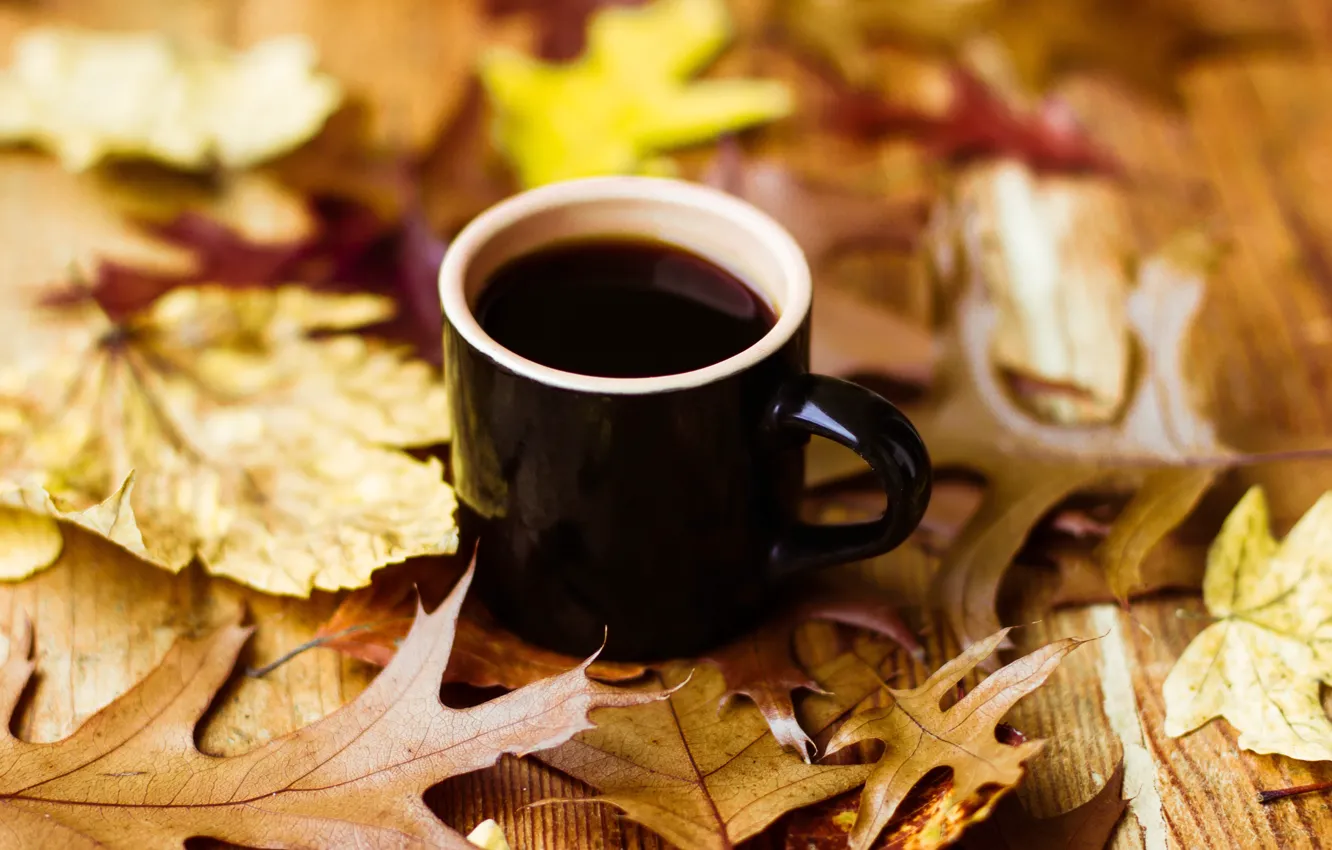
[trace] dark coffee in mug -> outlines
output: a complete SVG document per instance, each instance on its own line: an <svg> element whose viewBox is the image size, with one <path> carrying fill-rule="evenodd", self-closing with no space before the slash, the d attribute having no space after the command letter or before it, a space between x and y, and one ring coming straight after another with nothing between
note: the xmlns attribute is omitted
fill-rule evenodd
<svg viewBox="0 0 1332 850"><path fill-rule="evenodd" d="M730 272L686 250L660 242L619 239L594 239L551 245L510 261L494 273L474 311L483 329L502 346L527 359L563 371L603 377L640 378L689 372L728 359L758 342L775 324L774 310L755 290Z"/></svg>
<svg viewBox="0 0 1332 850"><path fill-rule="evenodd" d="M901 543L919 523L931 491L929 455L913 426L893 405L862 386L808 372L812 288L807 263L791 235L757 209L720 191L679 181L617 176L561 183L524 192L484 212L454 239L440 268L444 361L452 429L450 462L463 524L478 535L475 591L501 623L533 643L581 656L604 646L603 658L643 660L700 655L743 632L771 613L775 600L798 574L879 554ZM836 441L858 452L878 475L889 500L882 517L844 525L810 524L800 516L805 446L812 434Z"/></svg>

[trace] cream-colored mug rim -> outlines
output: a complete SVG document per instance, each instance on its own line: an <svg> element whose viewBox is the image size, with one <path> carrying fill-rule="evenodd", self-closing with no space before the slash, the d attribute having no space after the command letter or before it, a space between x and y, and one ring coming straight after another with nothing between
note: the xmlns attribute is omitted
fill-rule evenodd
<svg viewBox="0 0 1332 850"><path fill-rule="evenodd" d="M608 394L648 394L698 387L740 373L781 350L802 325L811 307L811 282L807 261L793 237L775 220L748 203L716 189L679 180L623 176L580 179L543 186L516 195L486 210L466 226L449 246L440 269L439 284L443 315L469 345L512 372L561 389ZM645 201L669 213L708 217L746 232L767 254L782 279L773 289L780 290L778 322L756 344L729 358L691 372L642 378L608 378L568 372L544 366L502 347L481 328L469 305L466 289L468 266L490 239L531 217L562 206L627 200ZM699 251L702 256L725 267L734 267L723 258Z"/></svg>

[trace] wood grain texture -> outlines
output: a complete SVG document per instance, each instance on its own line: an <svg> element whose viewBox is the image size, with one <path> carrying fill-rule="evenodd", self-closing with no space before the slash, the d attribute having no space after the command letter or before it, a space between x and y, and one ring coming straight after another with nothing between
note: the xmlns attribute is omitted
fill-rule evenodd
<svg viewBox="0 0 1332 850"><path fill-rule="evenodd" d="M1208 378L1200 393L1236 438L1276 426L1307 437L1332 431L1332 160L1332 55L1322 46L1309 56L1225 59L1186 72L1184 113L1172 116L1093 79L1070 80L1061 90L1094 134L1127 165L1136 238L1146 251L1182 228L1203 223L1229 247L1213 280L1193 340L1195 367ZM1020 793L1035 815L1050 816L1088 800L1123 752L1133 752L1124 791L1135 800L1114 841L1116 850L1203 847L1332 848L1332 795L1310 795L1261 807L1257 790L1332 779L1332 767L1241 752L1231 729L1219 721L1177 741L1163 737L1161 685L1176 656L1203 627L1201 599L1185 594L1138 603L1128 613L1111 606L1062 610L1013 634L1019 652L1063 636L1103 636L1070 656L1051 680L1012 712L1009 721L1031 736L1050 739ZM256 629L242 662L262 665L309 638L337 601L329 595L305 601L267 598L191 569L173 577L73 531L57 566L22 584L0 586L0 623L32 620L39 676L21 715L18 734L42 742L62 737L146 673L179 635L205 631L243 604ZM450 781L428 795L438 813L463 831L489 816L498 819L516 850L584 848L666 850L661 840L598 804L527 805L537 800L588 797L587 789L534 761L507 759L494 768ZM234 678L199 732L204 751L233 755L319 718L359 693L374 671L319 649L302 655L263 679ZM235 38L236 23L228 5L220 2L159 3L84 4L83 23L163 24L184 37ZM47 234L48 245L11 239L0 229L0 285L54 261L50 255L77 243L54 204L32 205L26 190L0 193L0 223L39 214L53 218L24 232ZM1332 462L1257 467L1222 482L1222 493L1237 494L1250 481L1267 484L1279 535L1325 490L1332 487ZM912 625L924 631L930 670L957 651L939 621L925 613L929 560L889 556L865 567L902 601ZM1209 9L1295 25L1332 45L1332 13L1324 0L1198 0ZM927 319L931 303L920 283L885 287L882 258L845 259L851 285ZM816 623L801 630L800 653L811 664L833 656L849 639L835 627ZM899 655L895 687L921 682L929 670ZM891 280L907 277L909 263L900 259ZM781 843L763 837L753 845L766 850Z"/></svg>

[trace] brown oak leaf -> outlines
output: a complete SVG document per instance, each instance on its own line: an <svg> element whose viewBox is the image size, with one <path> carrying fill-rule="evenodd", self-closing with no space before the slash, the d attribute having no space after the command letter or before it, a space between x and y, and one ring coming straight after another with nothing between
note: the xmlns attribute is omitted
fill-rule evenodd
<svg viewBox="0 0 1332 850"><path fill-rule="evenodd" d="M272 593L306 596L313 590L364 586L377 568L418 555L453 551L457 543L453 495L437 459L418 460L399 449L436 444L449 437L443 387L426 364L408 359L403 351L349 332L392 315L392 302L377 296L320 294L301 288L230 290L218 287L180 287L124 321L114 322L90 299L9 308L0 357L0 502L56 519L78 522L158 566L177 572L196 557L208 571ZM49 563L31 563L3 578L19 579Z"/></svg>
<svg viewBox="0 0 1332 850"><path fill-rule="evenodd" d="M451 581L448 569L433 563L427 568L432 575L422 576L423 569L409 574L399 573L347 595L327 623L320 626L313 643L378 666L388 665L407 633L415 603L414 580ZM457 623L454 650L443 680L476 686L516 689L569 668L579 660L529 644L497 624L477 600L468 600ZM642 665L594 660L587 668L588 676L608 683L640 678L648 669Z"/></svg>
<svg viewBox="0 0 1332 850"><path fill-rule="evenodd" d="M0 762L0 818L8 840L24 847L128 848L181 846L190 837L203 836L252 847L471 847L430 812L421 797L425 789L443 779L489 766L505 753L522 755L558 746L591 725L587 714L598 708L639 706L661 698L659 693L612 688L587 679L584 665L469 709L452 709L439 702L439 682L450 657L454 624L471 578L469 572L441 607L429 615L421 611L399 654L358 698L322 719L240 756L223 758L202 753L194 746L195 727L229 675L250 630L233 623L200 640L180 640L147 677L60 742L33 743L16 739L9 731L13 711L33 671L30 636L12 641L8 660L0 668Z"/></svg>
<svg viewBox="0 0 1332 850"><path fill-rule="evenodd" d="M597 728L537 757L544 762L596 788L600 795L580 802L610 803L677 846L701 850L726 850L764 830L782 815L861 785L869 770L867 765L806 764L797 754L784 751L755 707L739 703L719 712L717 707L726 687L719 673L706 665L691 672L687 666L672 663L661 668L661 684L678 688L667 701L631 710L612 709L596 712ZM870 660L847 654L816 669L813 678L827 694L810 695L801 702L799 713L802 727L815 736L825 731L851 707L880 687L875 667L887 654L881 647Z"/></svg>
<svg viewBox="0 0 1332 850"><path fill-rule="evenodd" d="M1086 803L1051 818L1034 818L1014 795L1009 795L1002 800L988 819L969 828L957 846L963 850L1106 850L1129 802L1122 795L1124 767L1122 760L1099 791Z"/></svg>
<svg viewBox="0 0 1332 850"><path fill-rule="evenodd" d="M882 741L886 748L866 782L848 844L854 850L871 848L913 788L937 768L951 768L951 778L941 804L930 807L928 816L912 828L936 837L938 847L954 840L968 824L986 818L1000 798L1023 778L1023 763L1040 749L1041 741L1026 741L1013 745L998 739L996 727L1014 703L1043 684L1067 654L1086 641L1071 638L1054 642L996 671L944 711L940 701L953 692L960 681L996 650L1008 632L1004 629L972 646L936 671L919 687L908 690L888 689L892 703L852 714L827 745L830 753L864 741Z"/></svg>
<svg viewBox="0 0 1332 850"><path fill-rule="evenodd" d="M815 752L815 744L801 727L795 713L791 694L797 690L820 691L819 687L793 658L794 632L798 625L808 621L819 620L862 628L888 638L918 657L924 652L915 636L901 619L894 606L870 592L863 592L854 597L844 592L815 592L812 597L794 603L763 625L703 658L721 672L728 688L721 698L724 705L739 696L747 697L759 708L776 740L783 748L800 754L808 762Z"/></svg>

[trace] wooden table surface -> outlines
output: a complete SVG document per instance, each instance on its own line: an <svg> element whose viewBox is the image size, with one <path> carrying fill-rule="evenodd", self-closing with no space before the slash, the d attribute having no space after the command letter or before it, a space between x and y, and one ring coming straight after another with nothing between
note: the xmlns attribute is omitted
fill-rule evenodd
<svg viewBox="0 0 1332 850"><path fill-rule="evenodd" d="M1161 243L1179 223L1171 210L1180 196L1194 197L1210 228L1228 239L1229 249L1212 281L1193 342L1195 363L1212 378L1205 392L1216 414L1236 433L1279 426L1305 436L1332 431L1332 253L1332 116L1332 62L1321 48L1294 57L1229 58L1188 72L1183 78L1184 116L1155 112L1089 80L1070 83L1063 90L1089 127L1138 175L1135 221L1143 247ZM1161 685L1173 661L1205 623L1175 612L1204 612L1197 593L1137 602L1128 612L1108 604L1061 610L1015 633L1021 649L1065 635L1102 636L1074 653L1050 682L1014 710L1009 721L1030 736L1049 738L1020 794L1036 815L1050 815L1086 801L1123 753L1130 808L1113 844L1114 848L1332 848L1332 795L1310 795L1262 807L1255 798L1259 789L1332 780L1332 767L1242 752L1231 729L1220 721L1178 741L1164 737ZM264 597L190 569L176 577L148 567L81 533L74 532L58 565L23 584L0 585L0 621L29 617L35 626L38 681L19 723L20 735L42 742L62 737L148 672L178 636L206 630L243 604L256 629L242 662L261 665L306 640L338 601L327 594L305 601ZM445 821L464 831L489 816L499 819L515 848L662 848L663 842L601 805L523 806L542 798L586 796L586 788L530 760L506 760L496 768L453 780L432 792L431 800ZM262 679L234 678L201 729L201 747L220 754L237 753L317 719L359 693L375 670L322 649L306 653ZM59 200L32 204L34 187L11 175L0 156L0 280L51 270L85 254L102 222L63 209ZM1232 495L1253 480L1267 484L1280 534L1332 483L1332 463L1269 465L1232 476L1223 486ZM902 564L891 556L875 567L900 595L909 619L927 633L931 668L956 651L924 604L930 563ZM1332 10L1322 0L1208 0L1218 12L1296 24L1332 44ZM186 3L193 13L172 13L173 26L214 26L226 3ZM836 644L835 630L815 623L800 637L807 656L828 655ZM901 657L896 684L919 681L926 671ZM11 239L22 218L23 240Z"/></svg>

